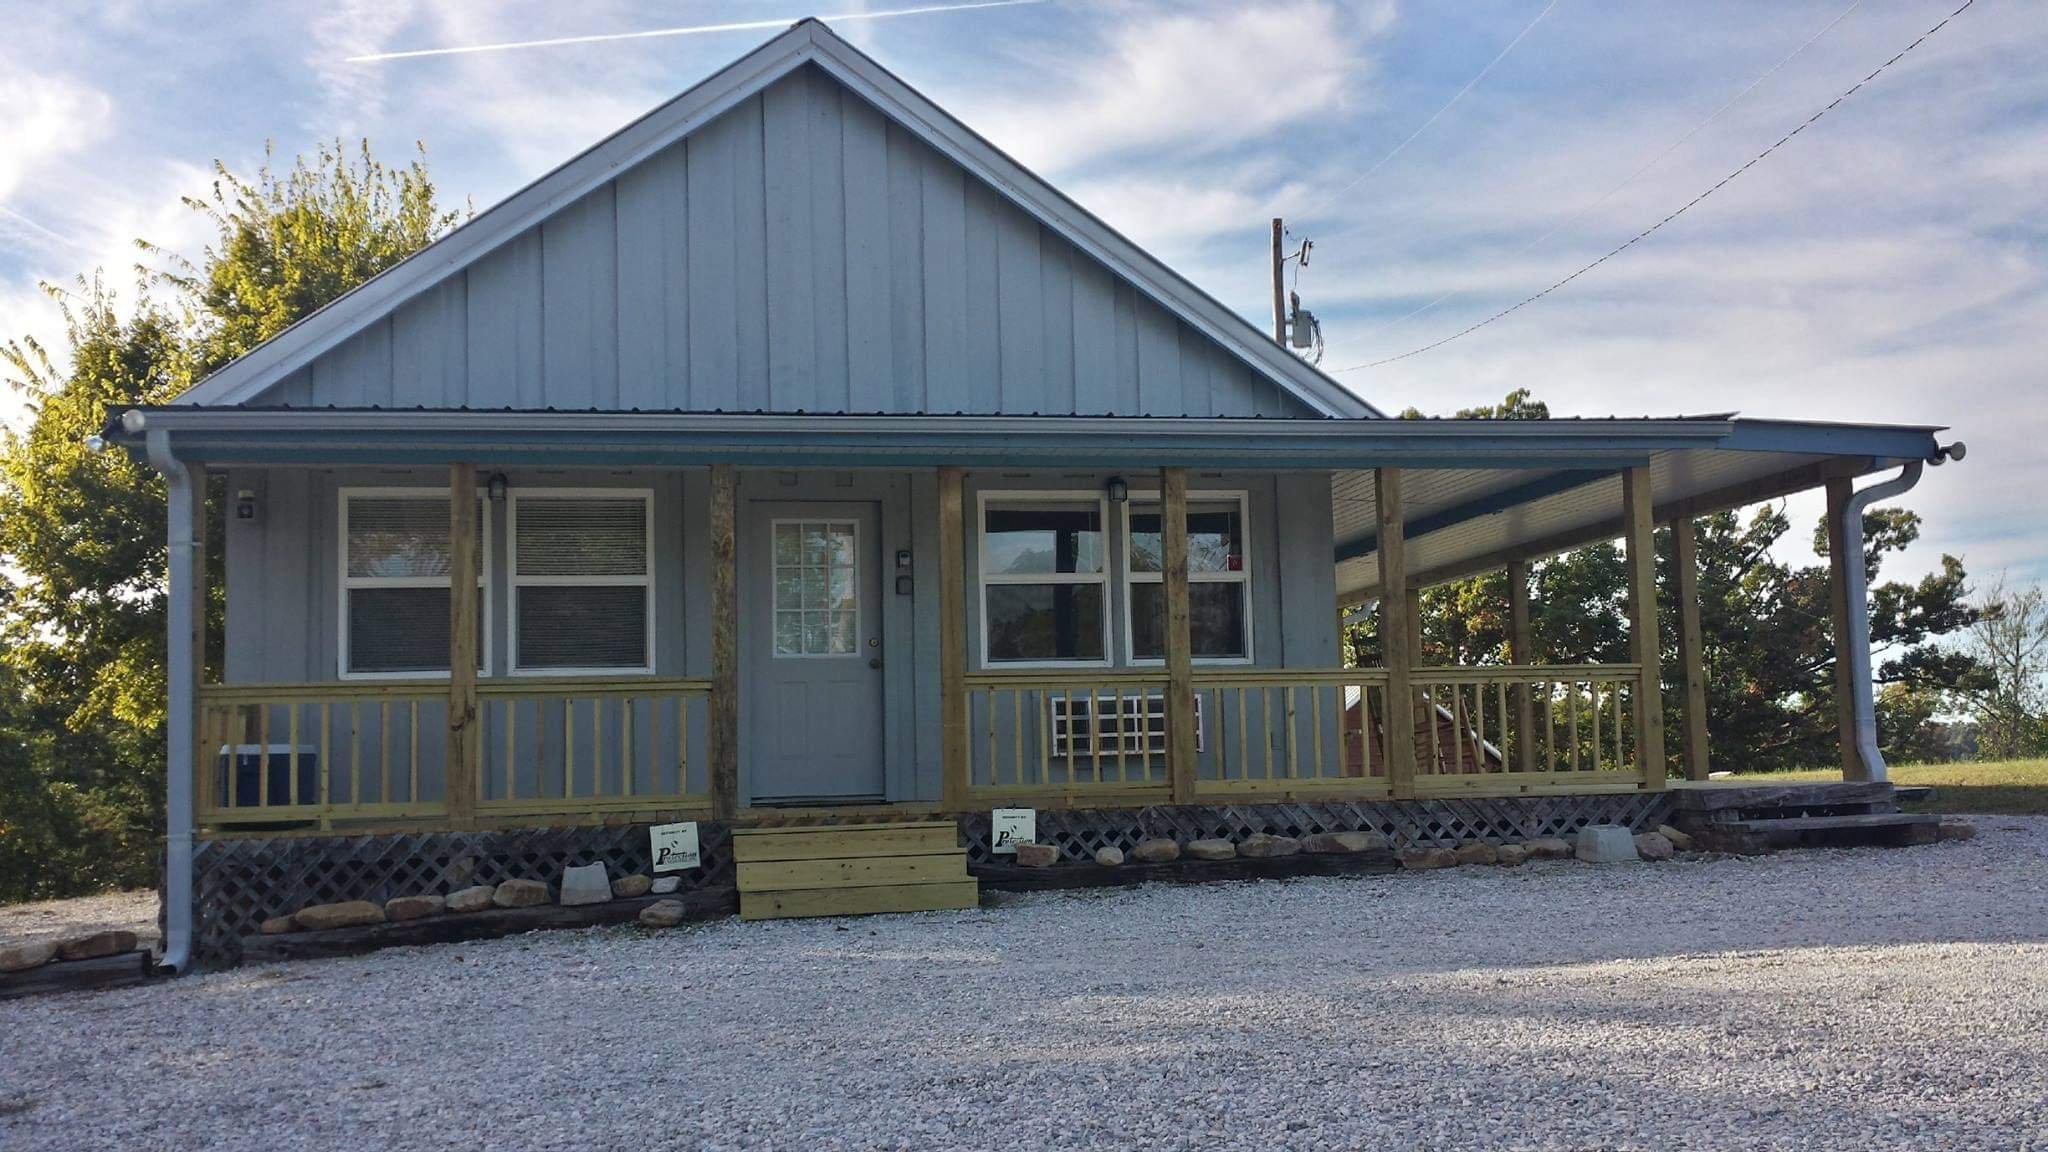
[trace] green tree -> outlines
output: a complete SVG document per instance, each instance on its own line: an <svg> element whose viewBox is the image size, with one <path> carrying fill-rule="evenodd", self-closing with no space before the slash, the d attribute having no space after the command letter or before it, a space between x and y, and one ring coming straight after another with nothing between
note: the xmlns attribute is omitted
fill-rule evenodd
<svg viewBox="0 0 2048 1152"><path fill-rule="evenodd" d="M166 402L190 383L422 247L457 222L459 214L434 210L435 190L421 161L394 170L377 163L365 145L352 162L337 144L277 177L266 164L251 183L219 166L210 198L185 201L209 216L218 233L196 263L142 242L170 268L149 278L174 292L178 307L165 307L144 290L127 310L95 276L69 292L50 289L65 316L66 348L57 356L27 338L0 347L0 364L30 402L29 424L0 440L0 650L17 708L0 719L15 736L4 764L8 810L35 813L57 843L76 844L83 828L94 828L91 868L66 855L7 856L0 898L153 882L162 816L164 659L165 493L159 476L122 452L91 452L85 441L127 405ZM221 579L217 521L214 528L210 661L217 663Z"/></svg>

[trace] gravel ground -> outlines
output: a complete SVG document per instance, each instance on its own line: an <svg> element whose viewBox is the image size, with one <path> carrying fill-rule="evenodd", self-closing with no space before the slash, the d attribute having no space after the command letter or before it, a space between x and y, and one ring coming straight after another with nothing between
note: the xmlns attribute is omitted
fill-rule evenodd
<svg viewBox="0 0 2048 1152"><path fill-rule="evenodd" d="M2048 818L1984 817L1978 840L1902 850L1811 851L1764 859L1702 858L1658 865L1534 864L1524 868L1005 897L980 910L870 920L708 924L652 935L628 928L567 932L252 969L140 988L0 1003L0 1148L288 1149L1057 1148L1831 1149L2048 1147Z"/></svg>
<svg viewBox="0 0 2048 1152"><path fill-rule="evenodd" d="M21 943L78 936L111 929L124 929L136 932L144 943L153 943L157 937L158 893L154 890L139 890L63 900L0 906L0 947Z"/></svg>

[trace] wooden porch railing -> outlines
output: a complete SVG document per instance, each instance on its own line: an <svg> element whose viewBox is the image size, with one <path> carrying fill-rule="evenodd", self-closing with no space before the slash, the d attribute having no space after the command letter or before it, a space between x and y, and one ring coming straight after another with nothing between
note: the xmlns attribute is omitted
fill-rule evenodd
<svg viewBox="0 0 2048 1152"><path fill-rule="evenodd" d="M1506 795L1537 792L1612 791L1641 777L1634 755L1634 697L1641 681L1641 667L1634 664L1491 666L1415 668L1410 675L1415 697L1416 795Z"/></svg>
<svg viewBox="0 0 2048 1152"><path fill-rule="evenodd" d="M195 764L195 823L202 828L311 826L446 819L450 777L446 754L447 682L407 680L263 685L208 685L200 689ZM560 679L491 680L478 685L478 730L470 765L454 767L472 781L478 817L572 816L695 808L707 804L701 766L709 681L685 679Z"/></svg>
<svg viewBox="0 0 2048 1152"><path fill-rule="evenodd" d="M975 804L1069 797L1102 804L1112 798L1162 802L1170 791L1166 705L1167 674L1163 671L1078 670L978 673L965 675L967 797Z"/></svg>

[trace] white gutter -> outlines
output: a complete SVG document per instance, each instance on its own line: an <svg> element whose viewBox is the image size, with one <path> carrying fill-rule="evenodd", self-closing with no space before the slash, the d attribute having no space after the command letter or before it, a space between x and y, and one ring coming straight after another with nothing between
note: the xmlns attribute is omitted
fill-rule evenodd
<svg viewBox="0 0 2048 1152"><path fill-rule="evenodd" d="M168 566L167 645L166 850L162 897L165 908L165 933L161 967L183 974L190 964L193 929L192 839L193 811L195 687L200 654L193 649L195 565L200 527L195 521L191 470L171 454L167 431L152 428L144 435L149 462L165 477L168 491ZM137 429L143 422L138 413L128 413Z"/></svg>
<svg viewBox="0 0 2048 1152"><path fill-rule="evenodd" d="M1855 550L1843 565L1846 592L1848 634L1840 656L1848 659L1856 746L1870 781L1886 781L1889 772L1879 748L1875 711L1866 568L1863 556L1862 518L1866 505L1902 494L1916 485L1923 471L1923 462L1915 460L1905 465L1899 475L1856 492L1845 502L1841 512L1844 523L1837 526L1836 537Z"/></svg>

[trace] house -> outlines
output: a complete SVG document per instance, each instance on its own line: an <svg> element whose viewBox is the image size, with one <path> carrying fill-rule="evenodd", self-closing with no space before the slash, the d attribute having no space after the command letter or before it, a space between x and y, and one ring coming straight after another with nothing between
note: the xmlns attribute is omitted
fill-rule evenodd
<svg viewBox="0 0 2048 1152"><path fill-rule="evenodd" d="M169 960L225 959L256 920L306 903L595 859L638 867L650 822L699 820L707 863L693 883L730 884L729 833L761 822L957 819L973 859L985 858L992 807L1034 807L1041 833L1076 854L1168 818L1225 831L1375 826L1400 838L1541 833L1594 819L1655 820L1668 782L1650 535L1660 522L1680 527L1682 660L1669 685L1702 700L1689 519L1709 511L1825 487L1838 539L1854 543L1863 503L1900 492L1943 453L1931 428L1699 418L1392 421L1155 260L816 22L806 20L198 384L174 403L119 413L108 434L159 467L170 484ZM1527 564L1619 535L1631 559L1635 661L1612 665L1545 664L1527 644ZM1411 666L1415 590L1504 565L1517 574L1515 664L1461 669ZM1837 565L1845 775L1882 775L1871 718L1862 567ZM206 477L225 476L227 638L224 681L201 682ZM1375 603L1386 625L1383 667L1341 665L1339 607ZM1704 709L1691 707L1680 766L1705 776ZM1856 478L1896 468L1900 476L1856 492Z"/></svg>

